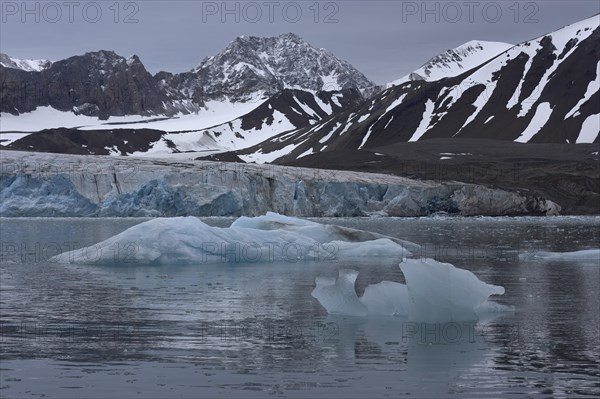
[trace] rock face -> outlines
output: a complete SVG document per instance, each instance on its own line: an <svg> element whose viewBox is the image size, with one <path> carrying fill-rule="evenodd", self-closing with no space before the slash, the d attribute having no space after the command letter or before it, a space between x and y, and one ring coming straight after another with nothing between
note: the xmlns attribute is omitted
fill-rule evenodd
<svg viewBox="0 0 600 399"><path fill-rule="evenodd" d="M140 159L59 155L2 151L3 166L0 177L0 217L29 216L116 216L147 217L191 215L196 216L256 216L271 211L286 215L305 217L386 215L393 216L423 216L441 212L463 215L536 215L557 214L561 207L546 199L463 183L437 183L413 180L387 175L269 166L210 162L176 163Z"/></svg>
<svg viewBox="0 0 600 399"><path fill-rule="evenodd" d="M110 51L98 51L56 62L49 67L38 72L11 68L0 67L0 77L2 88L0 111L18 114L33 111L39 106L50 106L61 111L68 111L89 116L96 116L106 120L109 116L136 115L148 115L165 113L164 95L152 76L145 68L137 56L126 59Z"/></svg>
<svg viewBox="0 0 600 399"><path fill-rule="evenodd" d="M296 35L290 33L271 38L239 37L227 46L220 54L206 59L192 71L180 74L161 72L153 76L147 71L139 58L135 55L127 59L109 51L93 52L52 63L13 59L4 54L0 55L0 112L6 112L16 115L32 111L39 106L51 106L59 110L104 118L126 115L173 115L180 112L189 113L196 111L208 101L244 102L272 96L284 89L294 89L315 91L331 91L351 89L361 90L374 86L362 73L324 49L316 49Z"/></svg>

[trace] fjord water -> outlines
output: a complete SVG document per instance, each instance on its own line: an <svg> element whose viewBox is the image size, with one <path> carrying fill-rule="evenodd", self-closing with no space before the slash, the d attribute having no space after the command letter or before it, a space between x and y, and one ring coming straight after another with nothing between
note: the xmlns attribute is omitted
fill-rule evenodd
<svg viewBox="0 0 600 399"><path fill-rule="evenodd" d="M386 280L404 282L397 259L372 259L299 261L290 256L285 262L253 263L241 253L229 253L222 263L181 266L140 266L127 261L135 246L115 249L115 256L123 262L113 266L67 265L48 261L57 253L99 242L144 220L136 219L1 219L0 308L0 397L17 397L217 397L479 397L483 396L600 397L600 261L571 261L519 260L519 254L535 251L571 251L600 247L600 217L554 217L544 218L313 219L318 222L331 223L386 234L422 244L422 254L474 272L484 282L505 287L505 296L490 298L501 304L514 306L515 311L497 313L475 323L423 324L396 317L344 317L328 315L311 294L317 276L337 276L339 268L358 270L357 290L360 296L367 285ZM211 225L228 226L234 219L212 218L204 220Z"/></svg>

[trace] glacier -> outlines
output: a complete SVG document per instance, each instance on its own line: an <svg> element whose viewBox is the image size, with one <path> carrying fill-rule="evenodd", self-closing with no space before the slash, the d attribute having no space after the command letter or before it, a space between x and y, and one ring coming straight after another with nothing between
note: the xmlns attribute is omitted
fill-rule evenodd
<svg viewBox="0 0 600 399"><path fill-rule="evenodd" d="M407 257L420 250L420 245L374 233L332 225L324 225L309 221L269 213L257 218L241 217L228 228L211 227L194 217L158 218L139 224L95 245L73 250L57 255L51 259L52 263L139 265L194 265L208 263L228 262L241 263L319 261L323 262L360 257Z"/></svg>
<svg viewBox="0 0 600 399"><path fill-rule="evenodd" d="M512 310L512 307L501 305L487 299L493 295L503 295L505 291L503 287L488 284L480 280L470 271L458 268L448 263L441 263L431 259L406 259L399 264L407 284L388 281L383 281L377 284L367 286L362 297L358 298L354 285L359 273L353 270L341 269L337 278L325 277L317 277L316 286L311 295L331 314L362 317L367 316L394 316L405 317L412 321L426 323L447 323L461 321L476 321L484 314Z"/></svg>
<svg viewBox="0 0 600 399"><path fill-rule="evenodd" d="M457 182L421 181L390 175L267 165L212 162L208 161L179 161L171 159L68 155L0 150L1 161L0 176L0 217L109 217L258 216L269 212L298 217L413 216L426 216L441 212L465 216L482 215L486 216L549 215L560 214L561 207L553 202L526 192L511 192L480 185Z"/></svg>

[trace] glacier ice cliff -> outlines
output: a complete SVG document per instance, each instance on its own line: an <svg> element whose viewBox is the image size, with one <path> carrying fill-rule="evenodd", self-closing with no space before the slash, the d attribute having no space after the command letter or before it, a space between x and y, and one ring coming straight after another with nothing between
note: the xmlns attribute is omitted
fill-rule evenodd
<svg viewBox="0 0 600 399"><path fill-rule="evenodd" d="M270 211L285 215L304 217L344 217L377 215L390 216L425 216L440 212L469 216L532 215L559 214L560 206L551 201L530 194L513 192L460 182L441 182L421 181L388 175L264 165L194 161L180 162L174 160L34 153L1 150L0 193L0 217L160 217L191 216L258 216Z"/></svg>

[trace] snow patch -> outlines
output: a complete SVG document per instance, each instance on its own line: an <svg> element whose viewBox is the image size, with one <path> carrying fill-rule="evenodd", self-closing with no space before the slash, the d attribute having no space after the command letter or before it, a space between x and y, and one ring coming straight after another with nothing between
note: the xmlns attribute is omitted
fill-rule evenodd
<svg viewBox="0 0 600 399"><path fill-rule="evenodd" d="M409 141L410 142L418 141L426 132L430 124L435 105L435 104L432 100L428 99L426 104L426 108L423 114L423 118L420 124L412 136Z"/></svg>
<svg viewBox="0 0 600 399"><path fill-rule="evenodd" d="M579 135L575 143L593 143L597 138L600 133L600 114L594 114L587 117L583 124Z"/></svg>
<svg viewBox="0 0 600 399"><path fill-rule="evenodd" d="M514 140L515 142L526 143L528 142L545 126L549 119L552 112L552 109L549 102L545 102L538 105L536 112L530 123L526 129L522 132L521 136Z"/></svg>

